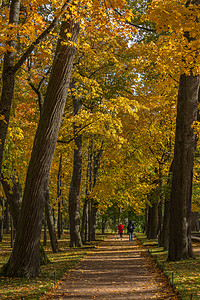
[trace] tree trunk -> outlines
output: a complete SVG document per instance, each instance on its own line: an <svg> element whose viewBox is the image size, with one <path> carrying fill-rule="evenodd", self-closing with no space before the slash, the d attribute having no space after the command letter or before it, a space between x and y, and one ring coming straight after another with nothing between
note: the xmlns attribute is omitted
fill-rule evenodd
<svg viewBox="0 0 200 300"><path fill-rule="evenodd" d="M82 165L82 136L78 134L76 137L77 126L74 123L74 125L75 144L76 148L74 149L73 170L72 178L69 193L69 208L70 230L70 247L81 247L82 245L81 235L80 230L80 222L79 201L79 197L81 181ZM80 101L74 97L73 96L74 114L75 115L77 115L80 110L82 109L82 105Z"/></svg>
<svg viewBox="0 0 200 300"><path fill-rule="evenodd" d="M53 253L57 253L59 252L58 243L56 236L56 233L54 224L53 215L51 214L51 210L49 198L49 190L48 186L46 192L45 207L45 211L46 217L48 228L51 244L52 249Z"/></svg>
<svg viewBox="0 0 200 300"><path fill-rule="evenodd" d="M12 216L14 228L17 229L17 225L20 212L21 208L22 196L22 189L20 181L18 176L17 175L13 175L11 179L12 181L12 188L9 182L4 178L3 179L3 174L1 182L6 196L6 198L10 208L10 212ZM15 178L18 177L18 179Z"/></svg>
<svg viewBox="0 0 200 300"><path fill-rule="evenodd" d="M91 241L95 241L96 225L96 219L97 209L97 205L96 201L94 201L93 197L91 200Z"/></svg>
<svg viewBox="0 0 200 300"><path fill-rule="evenodd" d="M92 190L95 186L97 181L99 168L100 168L100 161L103 151L103 141L99 150L96 149L93 154L93 160L92 179L93 181L92 186ZM96 220L96 216L98 209L98 204L92 197L91 202L91 240L94 241L95 241ZM121 208L119 208L119 220L122 218L121 217ZM119 225L120 221L118 222L118 223Z"/></svg>
<svg viewBox="0 0 200 300"><path fill-rule="evenodd" d="M159 162L159 174L158 172L159 178L159 196L160 200L159 198L158 211L158 228L159 242L160 244L160 235L162 230L163 220L163 180L162 176L163 178L162 171L162 163Z"/></svg>
<svg viewBox="0 0 200 300"><path fill-rule="evenodd" d="M15 51L11 52L7 51L4 57L3 67L2 82L3 82L2 91L0 102L0 115L4 117L4 119L1 118L0 123L0 142L1 140L0 147L0 176L1 174L2 165L4 146L10 117L10 113L11 105L14 93L15 75L15 74L12 68L14 65L14 60L16 55ZM19 21L20 5L21 1L19 0L14 0L12 1L11 2L10 9L9 22L10 24L14 24L16 25ZM16 42L15 41L11 41L10 40L9 45L15 48L16 44Z"/></svg>
<svg viewBox="0 0 200 300"><path fill-rule="evenodd" d="M168 194L166 195L165 196L164 212L163 221L163 225L161 233L160 242L160 247L164 247L164 249L168 249L169 247L169 235L170 217L170 195Z"/></svg>
<svg viewBox="0 0 200 300"><path fill-rule="evenodd" d="M152 207L149 206L148 219L148 225L147 238L150 239L156 239L157 237L158 218L158 204L157 202L152 204Z"/></svg>
<svg viewBox="0 0 200 300"><path fill-rule="evenodd" d="M89 199L88 204L88 242L92 241L91 240L91 231L92 233L91 224L92 224L91 219L91 199Z"/></svg>
<svg viewBox="0 0 200 300"><path fill-rule="evenodd" d="M87 238L87 234L85 234L85 233L87 226L87 212L88 204L88 200L86 197L84 202L83 209L82 217L81 232L81 237L84 244L86 243Z"/></svg>
<svg viewBox="0 0 200 300"><path fill-rule="evenodd" d="M58 214L57 225L57 229L58 239L62 238L61 237L61 230L62 232L61 227L62 218L61 207L61 186L62 182L61 184L62 172L62 155L61 153L60 157L58 173L57 180L57 193L58 209Z"/></svg>
<svg viewBox="0 0 200 300"><path fill-rule="evenodd" d="M43 246L46 246L47 244L47 226L46 213L44 215L44 233L43 242Z"/></svg>
<svg viewBox="0 0 200 300"><path fill-rule="evenodd" d="M42 225L42 218L45 202L45 195L47 187L49 174L52 162L57 139L58 133L65 104L75 53L75 47L62 42L62 40L68 41L69 39L66 34L69 32L72 34L71 39L72 43L76 43L79 31L79 25L70 20L66 22L62 22L60 36L57 47L44 103L34 143L31 157L28 169L22 205L15 244L9 262L5 271L8 276L21 276L34 277L39 275L40 271L40 237Z"/></svg>
<svg viewBox="0 0 200 300"><path fill-rule="evenodd" d="M2 199L2 204L1 202L2 206L2 212L0 226L0 242L2 242L3 236L4 221L4 214L5 200L3 196Z"/></svg>
<svg viewBox="0 0 200 300"><path fill-rule="evenodd" d="M199 77L191 75L187 76L184 74L180 76L179 91L177 107L176 135L175 138L174 161L172 184L172 191L170 209L170 231L169 252L168 259L174 261L193 257L191 239L191 227L190 223L191 207L192 184L193 172L193 166L195 146L195 135L191 126L197 118L198 104L199 81Z"/></svg>
<svg viewBox="0 0 200 300"><path fill-rule="evenodd" d="M7 199L6 198L5 205L5 222L6 234L9 234L9 226L10 228L9 224L10 226L9 221L9 207Z"/></svg>
<svg viewBox="0 0 200 300"><path fill-rule="evenodd" d="M170 217L170 200L171 190L172 180L172 176L173 160L170 167L169 174L167 184L167 189L165 194L164 213L163 220L163 224L161 233L160 244L161 247L164 247L164 249L168 249L169 247L169 235Z"/></svg>
<svg viewBox="0 0 200 300"><path fill-rule="evenodd" d="M103 236L105 233L106 223L107 221L104 215L102 217L102 232Z"/></svg>
<svg viewBox="0 0 200 300"><path fill-rule="evenodd" d="M199 232L199 216L198 212L192 212L191 215L191 231L194 231Z"/></svg>

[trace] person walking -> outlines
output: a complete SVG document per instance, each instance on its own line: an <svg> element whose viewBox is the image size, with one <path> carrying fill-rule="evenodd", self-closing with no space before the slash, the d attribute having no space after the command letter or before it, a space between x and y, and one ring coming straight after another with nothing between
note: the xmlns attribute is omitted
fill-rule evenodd
<svg viewBox="0 0 200 300"><path fill-rule="evenodd" d="M133 235L133 231L135 227L133 221L129 221L127 228L129 235L129 241L132 242Z"/></svg>
<svg viewBox="0 0 200 300"><path fill-rule="evenodd" d="M121 222L118 226L118 231L121 238L122 240L123 234L124 227L122 223Z"/></svg>

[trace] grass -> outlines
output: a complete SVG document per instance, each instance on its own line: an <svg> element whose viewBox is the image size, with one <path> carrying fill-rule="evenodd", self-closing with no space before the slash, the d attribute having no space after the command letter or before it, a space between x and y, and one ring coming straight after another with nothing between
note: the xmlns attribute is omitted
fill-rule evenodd
<svg viewBox="0 0 200 300"><path fill-rule="evenodd" d="M174 288L178 293L181 297L181 299L185 300L194 299L192 300L200 299L200 242L193 243L193 248L195 256L195 259L189 259L176 262L170 262L167 260L168 254L162 247L158 247L158 243L157 240L148 240L146 236L142 233L136 233L136 236L140 241L148 250L150 254L154 259L158 266L169 280Z"/></svg>
<svg viewBox="0 0 200 300"><path fill-rule="evenodd" d="M20 299L27 300L39 299L41 295L51 288L55 285L57 281L61 280L65 273L76 265L91 249L97 245L103 240L104 236L97 234L97 241L88 243L82 248L69 248L69 234L66 230L59 242L59 246L60 252L55 254L52 253L49 238L47 241L47 246L44 247L46 253L51 262L46 265L41 267L41 273L39 277L30 279L26 278L14 278L0 277L0 299ZM12 249L10 245L10 235L4 234L2 243L0 243L0 268L7 262L11 253Z"/></svg>

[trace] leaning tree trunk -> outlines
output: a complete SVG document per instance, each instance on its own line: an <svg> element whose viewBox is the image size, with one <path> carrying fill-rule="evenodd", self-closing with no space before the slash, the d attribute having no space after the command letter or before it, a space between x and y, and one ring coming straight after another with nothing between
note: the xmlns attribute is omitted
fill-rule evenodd
<svg viewBox="0 0 200 300"><path fill-rule="evenodd" d="M13 243L15 235L15 233L17 229L18 222L21 208L22 194L22 190L21 183L18 177L18 179L15 178L19 176L17 174L13 175L11 179L12 181L12 187L10 184L2 175L2 179L1 180L4 191L7 201L6 201L9 205L10 209L11 229L12 232L11 237L11 247L13 247ZM43 249L42 245L40 245L40 264L43 265L48 261L48 259Z"/></svg>
<svg viewBox="0 0 200 300"><path fill-rule="evenodd" d="M56 51L53 65L45 99L34 143L31 157L28 169L22 205L16 238L13 250L5 271L7 276L21 276L34 277L39 275L40 271L40 237L42 225L42 219L45 202L45 194L47 187L49 175L60 125L66 100L69 83L75 54L75 47L63 42L69 40L67 36L68 31L72 34L71 38L72 44L76 43L79 31L79 25L71 21L62 21L60 36Z"/></svg>
<svg viewBox="0 0 200 300"><path fill-rule="evenodd" d="M82 245L81 235L80 230L80 220L79 201L79 197L81 181L82 165L82 135L78 134L76 137L78 127L74 124L74 126L75 144L76 148L74 149L73 170L72 178L70 187L69 192L69 208L70 230L70 247L81 247ZM80 110L81 110L82 106L81 102L73 96L74 114L75 115L77 115Z"/></svg>
<svg viewBox="0 0 200 300"><path fill-rule="evenodd" d="M199 76L190 75L190 76L183 74L180 78L178 99L177 108L176 134L175 138L174 161L172 184L170 211L170 229L169 252L168 259L174 261L184 259L191 257L193 257L191 239L191 228L190 224L191 204L192 189L193 167L195 144L195 135L192 126L193 122L197 119L198 103L199 80Z"/></svg>
<svg viewBox="0 0 200 300"><path fill-rule="evenodd" d="M14 93L15 77L15 72L13 71L14 61L16 55L15 51L11 52L7 51L4 57L3 67L2 82L2 90L0 102L0 114L4 119L1 118L0 123L0 139L1 143L0 144L0 174L1 174L3 155L4 147L10 116L10 111L13 97ZM12 0L11 3L10 8L9 23L15 25L19 22L20 5L21 1L19 0ZM16 42L11 40L8 44L14 48L16 47Z"/></svg>

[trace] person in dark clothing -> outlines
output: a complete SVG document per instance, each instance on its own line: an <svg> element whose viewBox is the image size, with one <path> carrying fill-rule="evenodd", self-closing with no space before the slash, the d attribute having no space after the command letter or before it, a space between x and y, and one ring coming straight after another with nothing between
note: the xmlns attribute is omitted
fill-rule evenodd
<svg viewBox="0 0 200 300"><path fill-rule="evenodd" d="M132 241L133 235L133 231L135 227L132 221L129 221L127 228L129 235L129 241Z"/></svg>

